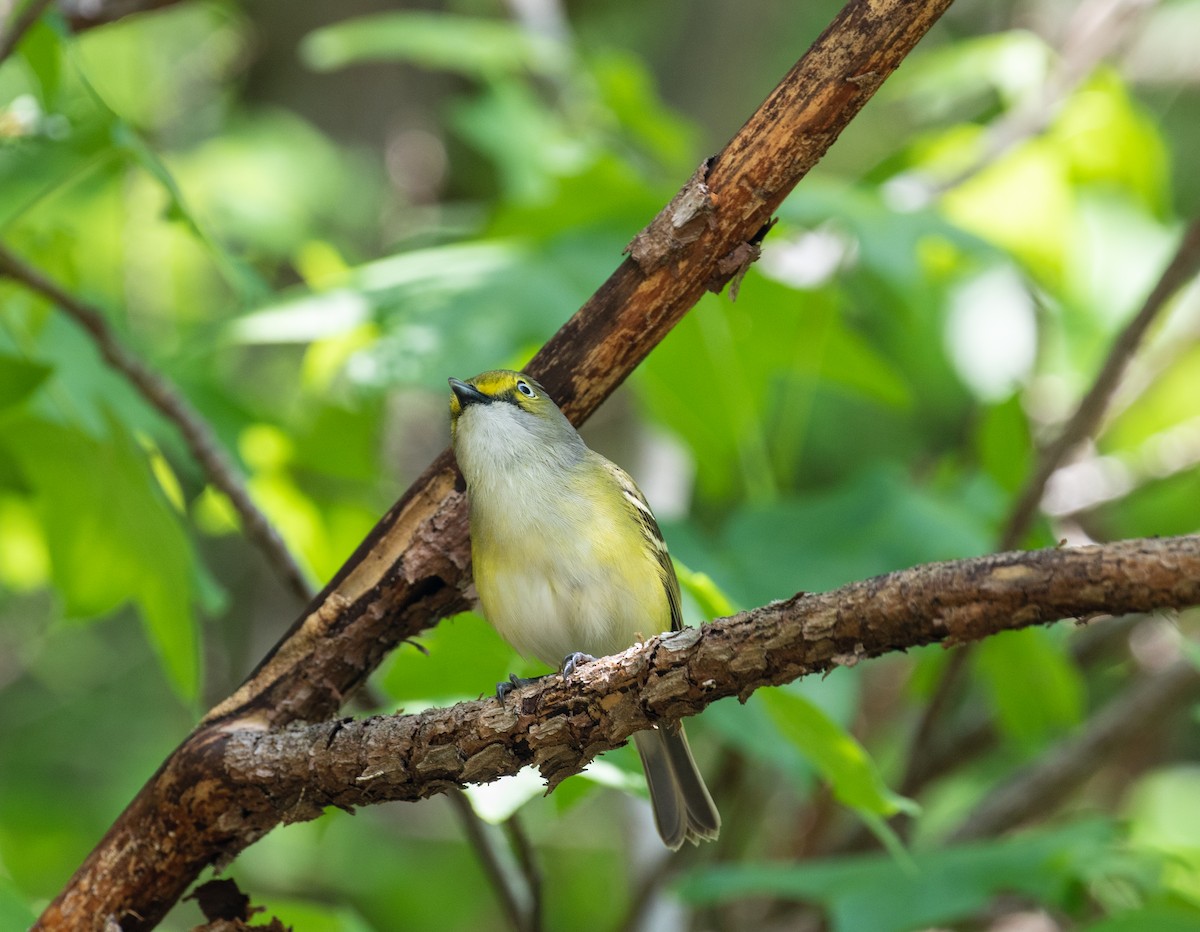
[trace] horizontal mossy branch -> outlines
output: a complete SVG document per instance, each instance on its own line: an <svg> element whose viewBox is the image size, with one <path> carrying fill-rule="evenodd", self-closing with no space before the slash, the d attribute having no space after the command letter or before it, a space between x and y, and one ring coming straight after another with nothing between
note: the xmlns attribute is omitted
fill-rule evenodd
<svg viewBox="0 0 1200 932"><path fill-rule="evenodd" d="M806 593L697 628L662 635L619 654L584 665L570 677L554 675L512 693L504 702L490 698L422 712L290 727L276 731L237 729L225 735L221 768L232 793L268 823L316 818L327 805L348 808L395 800L416 800L463 784L487 782L529 766L537 767L552 787L640 729L696 714L713 702L872 657L925 644L971 642L995 633L1064 619L1181 608L1200 604L1200 536L1142 539L1086 547L1007 553L921 566L853 583L827 593Z"/></svg>

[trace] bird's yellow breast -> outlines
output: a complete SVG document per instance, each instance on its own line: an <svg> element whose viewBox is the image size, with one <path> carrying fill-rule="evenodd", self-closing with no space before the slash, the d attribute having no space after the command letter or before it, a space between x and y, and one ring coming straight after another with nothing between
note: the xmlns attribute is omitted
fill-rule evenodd
<svg viewBox="0 0 1200 932"><path fill-rule="evenodd" d="M556 666L570 653L581 651L599 656L621 651L641 638L669 629L671 622L669 602L656 557L623 509L628 507L616 486L600 490L575 488L548 501L546 497L506 495L503 489L493 488L470 507L475 581L483 611L500 635L522 654Z"/></svg>

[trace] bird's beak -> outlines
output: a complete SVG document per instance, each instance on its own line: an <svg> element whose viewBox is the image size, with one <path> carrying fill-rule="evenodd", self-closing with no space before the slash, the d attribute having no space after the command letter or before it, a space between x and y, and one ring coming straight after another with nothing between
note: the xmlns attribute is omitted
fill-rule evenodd
<svg viewBox="0 0 1200 932"><path fill-rule="evenodd" d="M492 400L490 396L486 395L473 386L461 380L451 377L448 382L452 390L462 407L477 403L487 403Z"/></svg>

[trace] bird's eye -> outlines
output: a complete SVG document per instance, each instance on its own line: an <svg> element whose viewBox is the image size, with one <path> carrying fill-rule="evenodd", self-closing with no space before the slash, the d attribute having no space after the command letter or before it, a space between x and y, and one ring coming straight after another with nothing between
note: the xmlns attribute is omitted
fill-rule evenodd
<svg viewBox="0 0 1200 932"><path fill-rule="evenodd" d="M518 381L516 385L518 391L530 398L537 397L534 391L525 381Z"/></svg>

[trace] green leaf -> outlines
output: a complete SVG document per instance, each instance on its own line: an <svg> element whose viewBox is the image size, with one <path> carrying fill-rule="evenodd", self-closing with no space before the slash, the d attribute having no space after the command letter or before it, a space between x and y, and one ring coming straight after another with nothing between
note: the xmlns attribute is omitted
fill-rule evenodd
<svg viewBox="0 0 1200 932"><path fill-rule="evenodd" d="M678 890L685 899L696 904L721 903L748 897L764 896L818 903L826 909L831 932L901 932L950 923L972 916L987 905L997 893L1022 893L1049 907L1063 907L1075 889L1080 869L1110 846L1113 832L1107 823L1093 821L1053 831L913 854L910 864L885 855L831 859L800 864L780 863L737 864L695 871L687 875Z"/></svg>
<svg viewBox="0 0 1200 932"><path fill-rule="evenodd" d="M23 439L12 451L34 491L34 506L42 521L54 582L68 617L101 618L129 602L138 606L147 634L174 689L188 702L197 698L200 680L199 633L192 608L194 554L179 519L151 472L144 453L115 422L110 422L108 439L97 440L74 430L27 417L14 427Z"/></svg>
<svg viewBox="0 0 1200 932"><path fill-rule="evenodd" d="M1180 428L1179 434L1185 436L1189 425L1197 415L1197 401L1200 397L1200 346L1193 345L1177 352L1166 366L1155 373L1154 381L1142 389L1126 408L1117 414L1098 440L1102 452L1135 451L1151 440L1167 441L1170 436L1169 431ZM1169 468L1168 463L1162 463L1160 468Z"/></svg>
<svg viewBox="0 0 1200 932"><path fill-rule="evenodd" d="M160 155L135 128L118 118L112 126L112 140L116 147L127 153L136 164L160 185L168 197L167 217L185 224L194 237L206 248L214 263L245 305L250 306L261 303L271 294L271 290L251 265L225 247L223 243L210 235L191 207L172 171Z"/></svg>
<svg viewBox="0 0 1200 932"><path fill-rule="evenodd" d="M781 739L779 731L763 700L766 690L758 690L744 704L723 700L713 704L706 710L702 720L705 727L719 735L723 743L770 772L776 771L788 781L788 785L797 796L802 798L810 793L816 776L814 765L807 756L792 743Z"/></svg>
<svg viewBox="0 0 1200 932"><path fill-rule="evenodd" d="M1033 456L1033 449L1028 420L1024 413L1019 397L1015 395L1002 403L986 407L976 432L976 451L983 469L1005 491L1013 493L1020 489L1030 472Z"/></svg>
<svg viewBox="0 0 1200 932"><path fill-rule="evenodd" d="M479 372L548 337L560 321L562 307L580 303L586 297L567 264L524 243L509 240L454 244L406 252L352 268L339 288L285 300L238 319L229 330L232 340L248 343L303 342L335 335L374 319L383 333L356 357L359 383L392 389L399 383L426 382L441 393L447 374ZM521 306L521 315L497 315L496 307Z"/></svg>
<svg viewBox="0 0 1200 932"><path fill-rule="evenodd" d="M1163 536L1194 533L1200 521L1200 469L1194 467L1160 479L1149 481L1122 497L1101 505L1088 515L1089 525L1097 530L1102 539L1156 535Z"/></svg>
<svg viewBox="0 0 1200 932"><path fill-rule="evenodd" d="M692 571L677 560L673 562L682 591L693 598L697 602L706 621L721 617L727 617L735 614L737 610L731 600L710 576L704 573Z"/></svg>
<svg viewBox="0 0 1200 932"><path fill-rule="evenodd" d="M753 273L744 280L736 307L709 295L672 332L641 367L635 382L650 412L684 438L695 454L700 492L718 501L740 491L752 500L771 501L805 469L826 467L833 472L868 458L857 444L882 438L894 443L912 443L904 434L903 420L913 401L909 386L893 362L855 329L843 313L841 295L829 290L802 295L780 283ZM825 451L822 437L828 397L855 406L872 430L853 431L844 416L833 430L836 435L828 459L818 463Z"/></svg>
<svg viewBox="0 0 1200 932"><path fill-rule="evenodd" d="M890 815L899 811L914 812L916 807L911 801L890 791L884 783L874 763L860 743L809 700L795 693L776 689L762 690L762 700L781 734L807 757L830 784L837 799L852 808L879 815Z"/></svg>
<svg viewBox="0 0 1200 932"><path fill-rule="evenodd" d="M20 54L28 66L38 85L39 98L44 108L49 109L55 105L62 80L62 40L58 32L43 20L39 19L26 33L19 48ZM58 16L56 10L52 15Z"/></svg>
<svg viewBox="0 0 1200 932"><path fill-rule="evenodd" d="M1193 932L1200 927L1200 910L1177 906L1157 905L1122 913L1083 927L1086 932L1146 932L1151 929L1155 932Z"/></svg>
<svg viewBox="0 0 1200 932"><path fill-rule="evenodd" d="M525 673L527 666L480 615L466 611L443 621L417 638L418 651L405 646L393 652L383 664L375 680L393 701L411 708L413 701L439 703L494 694L495 686L512 672ZM544 668L529 666L530 671L544 672Z"/></svg>
<svg viewBox="0 0 1200 932"><path fill-rule="evenodd" d="M976 670L987 686L998 715L999 726L1028 752L1034 751L1053 738L1066 733L1080 721L1084 712L1085 687L1081 674L1067 656L1051 631L1033 628L1003 632L980 643L973 657Z"/></svg>
<svg viewBox="0 0 1200 932"><path fill-rule="evenodd" d="M5 354L0 354L0 410L19 404L32 394L49 376L53 370L52 366Z"/></svg>
<svg viewBox="0 0 1200 932"><path fill-rule="evenodd" d="M475 97L454 102L450 112L450 121L456 133L493 162L497 169L507 198L518 203L541 202L552 196L556 179L582 171L592 157L591 147L532 88L523 83L507 81L489 85Z"/></svg>
<svg viewBox="0 0 1200 932"><path fill-rule="evenodd" d="M367 61L401 61L431 69L444 70L476 77L490 77L527 71L540 73L558 69L564 52L557 42L532 34L514 23L498 20L419 12L395 12L358 17L312 32L302 42L300 52L304 61L315 70L328 71Z"/></svg>
<svg viewBox="0 0 1200 932"><path fill-rule="evenodd" d="M22 929L31 927L38 915L33 911L29 902L21 893L12 881L0 874L0 928L9 929Z"/></svg>
<svg viewBox="0 0 1200 932"><path fill-rule="evenodd" d="M1130 843L1136 850L1163 853L1167 858L1159 883L1161 889L1182 897L1194 904L1200 904L1200 769L1194 765L1181 765L1150 773L1136 785L1127 803L1125 814L1130 824Z"/></svg>
<svg viewBox="0 0 1200 932"><path fill-rule="evenodd" d="M112 117L105 113L88 113L77 118L64 139L55 139L39 136L19 138L0 147L0 190L4 190L4 197L0 199L0 225L8 226L42 201L47 194L66 187L86 174L93 173L92 181L100 177L115 178L121 170L120 160L112 157L109 132Z"/></svg>
<svg viewBox="0 0 1200 932"><path fill-rule="evenodd" d="M720 540L727 573L721 577L740 604L761 604L769 599L789 597L798 590L825 590L856 580L929 561L967 557L990 551L993 532L987 517L992 491L972 487L941 493L915 487L902 468L888 466L857 471L834 487L807 495L790 497L770 505L743 508L734 514Z"/></svg>

